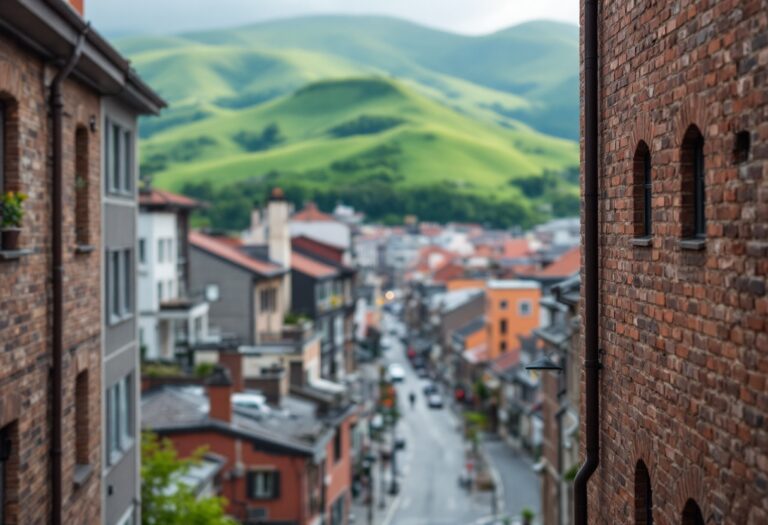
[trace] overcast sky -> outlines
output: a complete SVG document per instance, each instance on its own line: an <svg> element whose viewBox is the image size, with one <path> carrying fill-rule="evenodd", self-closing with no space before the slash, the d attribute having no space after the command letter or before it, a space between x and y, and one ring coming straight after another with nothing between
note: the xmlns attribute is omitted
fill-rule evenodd
<svg viewBox="0 0 768 525"><path fill-rule="evenodd" d="M578 23L578 0L130 0L86 0L86 15L100 31L107 34L132 33L174 33L186 30L233 26L257 21L314 14L381 14L405 18L425 25L468 34L484 34L525 21L543 18Z"/></svg>

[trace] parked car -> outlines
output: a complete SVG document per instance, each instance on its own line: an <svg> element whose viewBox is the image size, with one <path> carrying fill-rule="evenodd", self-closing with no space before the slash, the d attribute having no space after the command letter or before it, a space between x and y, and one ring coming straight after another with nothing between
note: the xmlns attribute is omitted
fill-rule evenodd
<svg viewBox="0 0 768 525"><path fill-rule="evenodd" d="M416 369L416 370L418 377L424 379L429 377L429 373L425 367L421 367Z"/></svg>
<svg viewBox="0 0 768 525"><path fill-rule="evenodd" d="M427 380L422 382L422 390L424 394L424 395L429 396L429 395L438 391L437 386L429 380Z"/></svg>
<svg viewBox="0 0 768 525"><path fill-rule="evenodd" d="M405 377L405 370L400 364L396 363L391 363L388 367L387 372L387 376L391 382L402 382Z"/></svg>
<svg viewBox="0 0 768 525"><path fill-rule="evenodd" d="M443 399L442 395L436 392L432 392L434 393L429 394L427 399L429 408L434 408L439 409L443 408Z"/></svg>
<svg viewBox="0 0 768 525"><path fill-rule="evenodd" d="M234 393L232 396L232 401L233 407L249 410L261 414L265 415L271 412L270 408L267 404L265 395L253 393Z"/></svg>

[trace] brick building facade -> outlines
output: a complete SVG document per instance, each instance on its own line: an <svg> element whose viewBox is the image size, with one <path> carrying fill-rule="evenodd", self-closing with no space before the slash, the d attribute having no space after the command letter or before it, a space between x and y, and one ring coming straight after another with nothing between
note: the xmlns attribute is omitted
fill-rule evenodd
<svg viewBox="0 0 768 525"><path fill-rule="evenodd" d="M118 523L106 518L102 477L105 467L102 443L105 435L103 393L105 364L103 358L103 257L99 248L102 244L102 123L104 95L126 89L120 99L134 114L151 111L163 103L151 91L128 76L128 67L93 29L84 32L83 1L37 0L26 2L9 0L0 6L0 192L20 192L27 195L18 248L0 248L0 524L9 525ZM62 250L62 282L61 392L55 390L54 302L58 299L52 284L55 222L60 226ZM85 42L69 76L60 83L63 110L60 159L54 152L53 84L62 64L75 54L78 40ZM55 195L52 181L61 165L61 221L53 220ZM54 438L57 422L61 430L61 461L59 469ZM54 498L57 474L60 482L61 498ZM61 399L61 414L56 418L56 399ZM144 105L130 96L146 97Z"/></svg>
<svg viewBox="0 0 768 525"><path fill-rule="evenodd" d="M725 524L768 524L768 392L768 299L765 282L768 265L768 5L765 0L600 1L599 6L600 347L603 351L600 390L600 465L589 483L590 523Z"/></svg>

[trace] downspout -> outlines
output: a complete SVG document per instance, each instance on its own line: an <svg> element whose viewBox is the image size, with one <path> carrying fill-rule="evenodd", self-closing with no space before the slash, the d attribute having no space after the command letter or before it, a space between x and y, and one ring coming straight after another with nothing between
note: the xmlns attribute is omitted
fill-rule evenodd
<svg viewBox="0 0 768 525"><path fill-rule="evenodd" d="M585 309L584 313L585 347L585 410L586 458L574 481L574 525L588 525L588 481L599 465L599 341L598 220L598 0L585 0L584 29L584 265Z"/></svg>
<svg viewBox="0 0 768 525"><path fill-rule="evenodd" d="M52 159L52 342L52 489L51 521L52 525L62 525L62 436L63 414L62 398L63 368L63 247L62 239L63 235L63 161L62 157L63 127L63 105L61 84L70 74L81 56L86 35L90 29L87 24L81 32L70 56L63 68L57 73L50 86L50 101L52 112L53 146Z"/></svg>

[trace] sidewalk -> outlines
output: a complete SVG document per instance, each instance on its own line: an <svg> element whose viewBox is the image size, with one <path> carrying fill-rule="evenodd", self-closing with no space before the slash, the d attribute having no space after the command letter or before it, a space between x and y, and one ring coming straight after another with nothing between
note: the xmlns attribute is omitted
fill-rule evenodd
<svg viewBox="0 0 768 525"><path fill-rule="evenodd" d="M373 498L372 505L367 505L366 498L366 489L363 489L362 494L357 498L353 500L350 509L350 524L355 525L381 525L385 523L397 496L392 496L387 493L384 497L384 507L381 506L382 491L381 486L381 472L377 463L372 473L373 481ZM388 471L384 477L385 488L389 488L390 477Z"/></svg>
<svg viewBox="0 0 768 525"><path fill-rule="evenodd" d="M519 516L522 510L527 508L535 512L538 517L541 513L540 490L540 478L532 469L533 461L527 454L515 450L496 435L484 435L482 443L483 451L501 485L499 493L499 513L514 517Z"/></svg>

